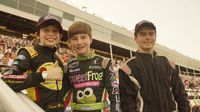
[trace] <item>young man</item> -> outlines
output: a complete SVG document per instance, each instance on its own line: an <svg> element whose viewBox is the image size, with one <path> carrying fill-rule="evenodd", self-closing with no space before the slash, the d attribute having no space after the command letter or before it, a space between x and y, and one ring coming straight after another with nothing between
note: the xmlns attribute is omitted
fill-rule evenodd
<svg viewBox="0 0 200 112"><path fill-rule="evenodd" d="M72 94L71 109L75 112L85 112L83 111L96 112L109 111L105 109L109 106L106 101L107 97L107 93L109 94L110 106L110 111L112 112L117 112L117 105L118 85L116 79L116 75L114 71L111 67L111 63L110 59L102 57L97 55L92 51L90 49L90 45L92 42L92 31L91 27L87 23L78 21L73 24L69 27L68 34L69 42L71 46L72 50L74 50L77 56L76 58L68 62L67 72L63 79L63 87L64 87L70 84L71 86L70 88L66 88L66 90L72 89ZM68 109L70 108L66 108L66 110Z"/></svg>
<svg viewBox="0 0 200 112"><path fill-rule="evenodd" d="M63 105L61 91L62 84L61 80L63 75L63 66L59 58L55 53L56 53L56 46L61 38L62 27L60 23L57 19L52 16L45 16L40 18L36 25L36 29L37 41L34 41L34 42L33 46L26 47L19 50L17 57L14 61L10 70L5 73L4 74L4 80L14 91L18 92L24 89L26 89L29 97L43 109L47 112L63 112Z"/></svg>
<svg viewBox="0 0 200 112"><path fill-rule="evenodd" d="M158 56L154 49L153 50L156 40L156 28L153 23L149 21L144 20L140 22L135 26L134 38L139 47L138 51L136 53L135 57L129 60L120 68L119 73L119 80L121 107L123 112L173 112L177 110L180 112L189 112L189 104L187 99L187 95L184 88L183 84L179 76L179 74L175 67L175 64L170 61L164 56Z"/></svg>

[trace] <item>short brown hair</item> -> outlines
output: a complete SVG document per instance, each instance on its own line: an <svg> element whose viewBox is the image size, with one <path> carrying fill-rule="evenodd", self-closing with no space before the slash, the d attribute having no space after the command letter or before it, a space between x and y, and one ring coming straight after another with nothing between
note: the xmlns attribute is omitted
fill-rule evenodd
<svg viewBox="0 0 200 112"><path fill-rule="evenodd" d="M68 35L69 39L75 35L78 34L86 34L90 36L88 37L92 37L92 30L90 25L84 22L80 21L78 21L74 22L69 28L68 31Z"/></svg>

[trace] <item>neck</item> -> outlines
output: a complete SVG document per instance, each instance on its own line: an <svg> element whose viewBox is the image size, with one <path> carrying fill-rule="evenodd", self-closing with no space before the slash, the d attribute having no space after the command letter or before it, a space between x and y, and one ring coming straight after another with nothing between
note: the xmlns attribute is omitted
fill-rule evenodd
<svg viewBox="0 0 200 112"><path fill-rule="evenodd" d="M91 51L86 54L84 55L79 55L78 54L77 59L80 60L90 59L95 56L94 51Z"/></svg>
<svg viewBox="0 0 200 112"><path fill-rule="evenodd" d="M153 49L149 50L139 49L138 52L141 53L145 54L149 54L153 56L154 56L154 50Z"/></svg>
<svg viewBox="0 0 200 112"><path fill-rule="evenodd" d="M89 50L86 54L78 55L78 57L87 57L91 55L91 52Z"/></svg>
<svg viewBox="0 0 200 112"><path fill-rule="evenodd" d="M45 47L54 48L56 46L47 46L41 43L38 44Z"/></svg>

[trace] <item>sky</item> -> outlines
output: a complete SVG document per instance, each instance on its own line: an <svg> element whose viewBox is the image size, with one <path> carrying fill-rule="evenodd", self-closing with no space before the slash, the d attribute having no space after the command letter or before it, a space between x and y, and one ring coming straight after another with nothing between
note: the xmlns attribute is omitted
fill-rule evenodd
<svg viewBox="0 0 200 112"><path fill-rule="evenodd" d="M108 21L118 25L126 28L129 30L133 30L136 23L142 20L147 20L152 21L155 25L157 29L157 43L165 46L180 53L190 57L196 59L200 60L200 0L60 0L71 4L81 9L82 6L87 7L87 12L101 17Z"/></svg>

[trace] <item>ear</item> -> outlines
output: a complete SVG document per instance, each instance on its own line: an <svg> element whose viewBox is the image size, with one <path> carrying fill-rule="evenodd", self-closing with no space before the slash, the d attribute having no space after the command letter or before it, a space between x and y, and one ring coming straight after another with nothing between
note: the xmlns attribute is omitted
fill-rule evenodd
<svg viewBox="0 0 200 112"><path fill-rule="evenodd" d="M93 40L92 36L91 38L90 36L90 44L92 44Z"/></svg>
<svg viewBox="0 0 200 112"><path fill-rule="evenodd" d="M35 32L35 34L37 37L38 38L39 37L39 33L37 32Z"/></svg>
<svg viewBox="0 0 200 112"><path fill-rule="evenodd" d="M60 39L61 39L63 35L61 33L60 35Z"/></svg>
<svg viewBox="0 0 200 112"><path fill-rule="evenodd" d="M37 38L40 42L40 37L38 36L37 37Z"/></svg>
<svg viewBox="0 0 200 112"><path fill-rule="evenodd" d="M170 66L174 69L176 68L176 65L174 61L170 60L169 61Z"/></svg>
<svg viewBox="0 0 200 112"><path fill-rule="evenodd" d="M37 39L40 41L39 33L37 32L35 32L36 38Z"/></svg>
<svg viewBox="0 0 200 112"><path fill-rule="evenodd" d="M72 46L70 42L69 43L68 45L69 49L72 49Z"/></svg>
<svg viewBox="0 0 200 112"><path fill-rule="evenodd" d="M38 40L40 40L39 33L37 32L35 32L35 35Z"/></svg>
<svg viewBox="0 0 200 112"><path fill-rule="evenodd" d="M136 43L138 43L137 40L138 42L137 36L134 36L134 39Z"/></svg>
<svg viewBox="0 0 200 112"><path fill-rule="evenodd" d="M70 47L71 44L71 40L69 39L68 38L67 42Z"/></svg>

